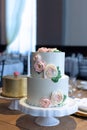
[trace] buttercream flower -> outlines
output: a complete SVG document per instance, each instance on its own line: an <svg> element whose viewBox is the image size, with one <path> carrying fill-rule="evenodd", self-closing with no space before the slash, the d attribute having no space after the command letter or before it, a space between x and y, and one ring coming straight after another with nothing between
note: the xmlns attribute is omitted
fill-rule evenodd
<svg viewBox="0 0 87 130"><path fill-rule="evenodd" d="M56 77L58 75L58 71L56 66L52 64L48 64L48 66L47 64L44 70L44 77L46 78L50 78L51 80L52 77Z"/></svg>
<svg viewBox="0 0 87 130"><path fill-rule="evenodd" d="M50 99L46 98L42 98L40 101L40 106L46 108L48 108L51 104L51 103Z"/></svg>
<svg viewBox="0 0 87 130"><path fill-rule="evenodd" d="M48 48L48 52L52 52L57 51L57 48Z"/></svg>
<svg viewBox="0 0 87 130"><path fill-rule="evenodd" d="M40 61L42 59L41 55L37 54L36 54L33 59L35 61Z"/></svg>
<svg viewBox="0 0 87 130"><path fill-rule="evenodd" d="M43 71L46 65L44 61L40 60L40 61L35 62L34 67L35 71L39 73Z"/></svg>
<svg viewBox="0 0 87 130"><path fill-rule="evenodd" d="M38 52L48 52L48 49L46 47L42 47L38 49Z"/></svg>
<svg viewBox="0 0 87 130"><path fill-rule="evenodd" d="M53 106L57 106L63 102L63 94L62 93L58 91L59 92L53 92L51 96L51 102Z"/></svg>

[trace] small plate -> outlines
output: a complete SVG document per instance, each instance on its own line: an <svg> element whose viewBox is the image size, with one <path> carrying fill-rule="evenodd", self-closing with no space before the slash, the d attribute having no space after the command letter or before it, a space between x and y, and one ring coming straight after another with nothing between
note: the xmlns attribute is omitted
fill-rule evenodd
<svg viewBox="0 0 87 130"><path fill-rule="evenodd" d="M87 86L85 85L80 84L80 85L77 86L77 88L85 90L87 90Z"/></svg>
<svg viewBox="0 0 87 130"><path fill-rule="evenodd" d="M80 83L83 85L87 85L87 81L81 81Z"/></svg>
<svg viewBox="0 0 87 130"><path fill-rule="evenodd" d="M79 110L77 110L79 111L75 113L75 115L83 117L87 117L87 112L86 112Z"/></svg>
<svg viewBox="0 0 87 130"><path fill-rule="evenodd" d="M87 117L87 98L81 98L83 99L77 98L73 99L77 102L78 106L78 111L74 114L76 115L84 117Z"/></svg>
<svg viewBox="0 0 87 130"><path fill-rule="evenodd" d="M81 81L80 84L81 84L83 89L86 90L87 90L87 81Z"/></svg>
<svg viewBox="0 0 87 130"><path fill-rule="evenodd" d="M87 98L81 98L83 99L77 98L73 99L75 100L78 106L78 110L82 111L87 113Z"/></svg>

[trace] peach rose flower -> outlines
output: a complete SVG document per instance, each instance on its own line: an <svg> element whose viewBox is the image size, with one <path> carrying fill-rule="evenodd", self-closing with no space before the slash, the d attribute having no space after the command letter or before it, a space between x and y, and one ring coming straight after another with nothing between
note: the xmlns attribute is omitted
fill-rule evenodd
<svg viewBox="0 0 87 130"><path fill-rule="evenodd" d="M42 47L38 49L38 52L47 52L49 50L45 47Z"/></svg>
<svg viewBox="0 0 87 130"><path fill-rule="evenodd" d="M40 48L39 48L37 52L51 52L58 51L57 48L50 48L42 47Z"/></svg>

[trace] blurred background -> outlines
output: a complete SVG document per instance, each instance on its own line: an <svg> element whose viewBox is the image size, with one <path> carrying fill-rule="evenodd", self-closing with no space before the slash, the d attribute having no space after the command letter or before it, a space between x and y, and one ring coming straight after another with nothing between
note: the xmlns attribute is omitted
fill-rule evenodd
<svg viewBox="0 0 87 130"><path fill-rule="evenodd" d="M7 67L4 67L4 75L11 74L15 71L20 71L21 74L26 74L30 73L28 69L29 68L29 64L28 59L30 55L31 52L36 50L40 47L55 47L62 51L64 51L66 56L65 61L65 73L69 75L69 76L73 76L79 78L87 78L87 25L87 9L86 4L87 6L87 0L34 0L17 0L19 1L13 0L0 0L0 60L4 59L5 61L5 66L8 65ZM11 69L11 67L9 69L5 69L10 65L12 66L15 65L15 67Z"/></svg>

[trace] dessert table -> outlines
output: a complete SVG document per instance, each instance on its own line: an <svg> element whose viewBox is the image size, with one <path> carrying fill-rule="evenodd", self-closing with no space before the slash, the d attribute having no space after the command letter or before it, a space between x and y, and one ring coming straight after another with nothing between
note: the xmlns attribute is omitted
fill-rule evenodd
<svg viewBox="0 0 87 130"><path fill-rule="evenodd" d="M11 130L9 129L16 130L50 130L48 129L53 130L87 130L87 114L82 114L82 113L78 111L78 112L74 114L69 116L65 116L60 118L60 123L59 125L46 127L47 126L41 126L37 125L34 121L35 121L36 117L30 116L32 115L25 114L22 112L18 110L10 110L8 107L11 102L11 100L7 100L3 98L4 99L0 99L0 129L3 130L8 130L6 129ZM72 95L78 98L85 98L83 97L87 98L87 90L82 90L84 89L77 88L76 91L75 91L70 95L72 98ZM78 82L79 84L79 81Z"/></svg>

